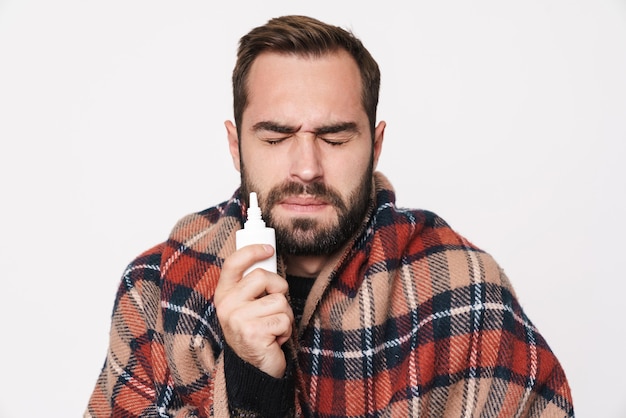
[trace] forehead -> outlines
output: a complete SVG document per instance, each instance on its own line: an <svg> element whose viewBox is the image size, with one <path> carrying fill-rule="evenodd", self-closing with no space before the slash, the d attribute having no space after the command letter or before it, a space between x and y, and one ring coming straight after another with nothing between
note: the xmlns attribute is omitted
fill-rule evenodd
<svg viewBox="0 0 626 418"><path fill-rule="evenodd" d="M295 71L298 75L310 77L315 74L323 73L328 70L339 71L336 75L338 77L349 77L360 83L360 72L356 62L346 51L341 49L317 56L312 54L301 54L274 52L270 51L259 54L252 63L248 77L249 81L255 78L266 76L270 76L278 74L287 75Z"/></svg>
<svg viewBox="0 0 626 418"><path fill-rule="evenodd" d="M248 103L243 117L244 122L256 123L260 119L272 120L292 118L288 122L294 122L293 118L305 116L349 120L366 117L362 102L362 87L360 71L354 59L346 51L342 50L317 57L269 52L260 54L251 66L247 81Z"/></svg>

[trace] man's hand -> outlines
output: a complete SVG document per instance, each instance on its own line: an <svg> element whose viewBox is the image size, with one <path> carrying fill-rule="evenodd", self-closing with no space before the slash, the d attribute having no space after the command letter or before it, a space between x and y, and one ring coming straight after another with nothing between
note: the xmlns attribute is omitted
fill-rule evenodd
<svg viewBox="0 0 626 418"><path fill-rule="evenodd" d="M254 244L239 249L226 259L215 293L214 300L217 316L222 328L225 340L239 357L273 377L282 378L286 367L286 359L280 346L290 338L294 316L286 297L288 282L278 275L262 269L256 269L243 277L243 272L256 262L269 257L273 254L274 249L270 245Z"/></svg>

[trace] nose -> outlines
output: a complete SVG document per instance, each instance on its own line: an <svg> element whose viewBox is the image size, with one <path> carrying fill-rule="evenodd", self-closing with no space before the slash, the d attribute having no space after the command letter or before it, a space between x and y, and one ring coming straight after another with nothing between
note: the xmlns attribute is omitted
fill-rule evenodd
<svg viewBox="0 0 626 418"><path fill-rule="evenodd" d="M290 151L290 175L293 180L299 181L305 183L313 182L322 177L323 172L320 151L316 138L312 135L298 137L292 144L292 148Z"/></svg>

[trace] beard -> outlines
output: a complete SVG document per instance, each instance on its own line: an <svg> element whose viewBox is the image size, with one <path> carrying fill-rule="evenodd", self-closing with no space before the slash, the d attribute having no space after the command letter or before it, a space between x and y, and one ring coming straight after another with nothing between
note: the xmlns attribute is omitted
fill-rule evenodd
<svg viewBox="0 0 626 418"><path fill-rule="evenodd" d="M336 251L350 239L361 225L368 211L372 187L373 162L370 162L367 170L362 175L357 188L344 200L339 192L322 182L318 182L306 184L291 181L287 181L271 189L265 196L259 195L259 203L267 225L275 229L277 246L277 251L282 254L304 256L332 254ZM305 216L300 216L287 219L276 219L272 214L273 207L279 202L289 196L295 196L305 194L329 203L335 210L337 218L324 224L316 219ZM247 175L242 162L241 167L241 192L246 203L251 191L259 190Z"/></svg>

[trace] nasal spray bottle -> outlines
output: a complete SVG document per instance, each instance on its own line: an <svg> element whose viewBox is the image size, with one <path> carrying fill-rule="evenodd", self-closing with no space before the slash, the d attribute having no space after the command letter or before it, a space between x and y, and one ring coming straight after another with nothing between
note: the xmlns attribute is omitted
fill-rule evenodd
<svg viewBox="0 0 626 418"><path fill-rule="evenodd" d="M246 270L244 276L256 268L261 268L273 273L277 273L276 260L276 254L275 233L275 229L266 226L262 218L261 211L258 205L257 194L251 191L249 199L249 204L247 212L247 219L244 225L244 228L236 231L236 248L239 249L245 246L253 244L266 244L271 245L274 249L274 254L269 258L259 261Z"/></svg>

